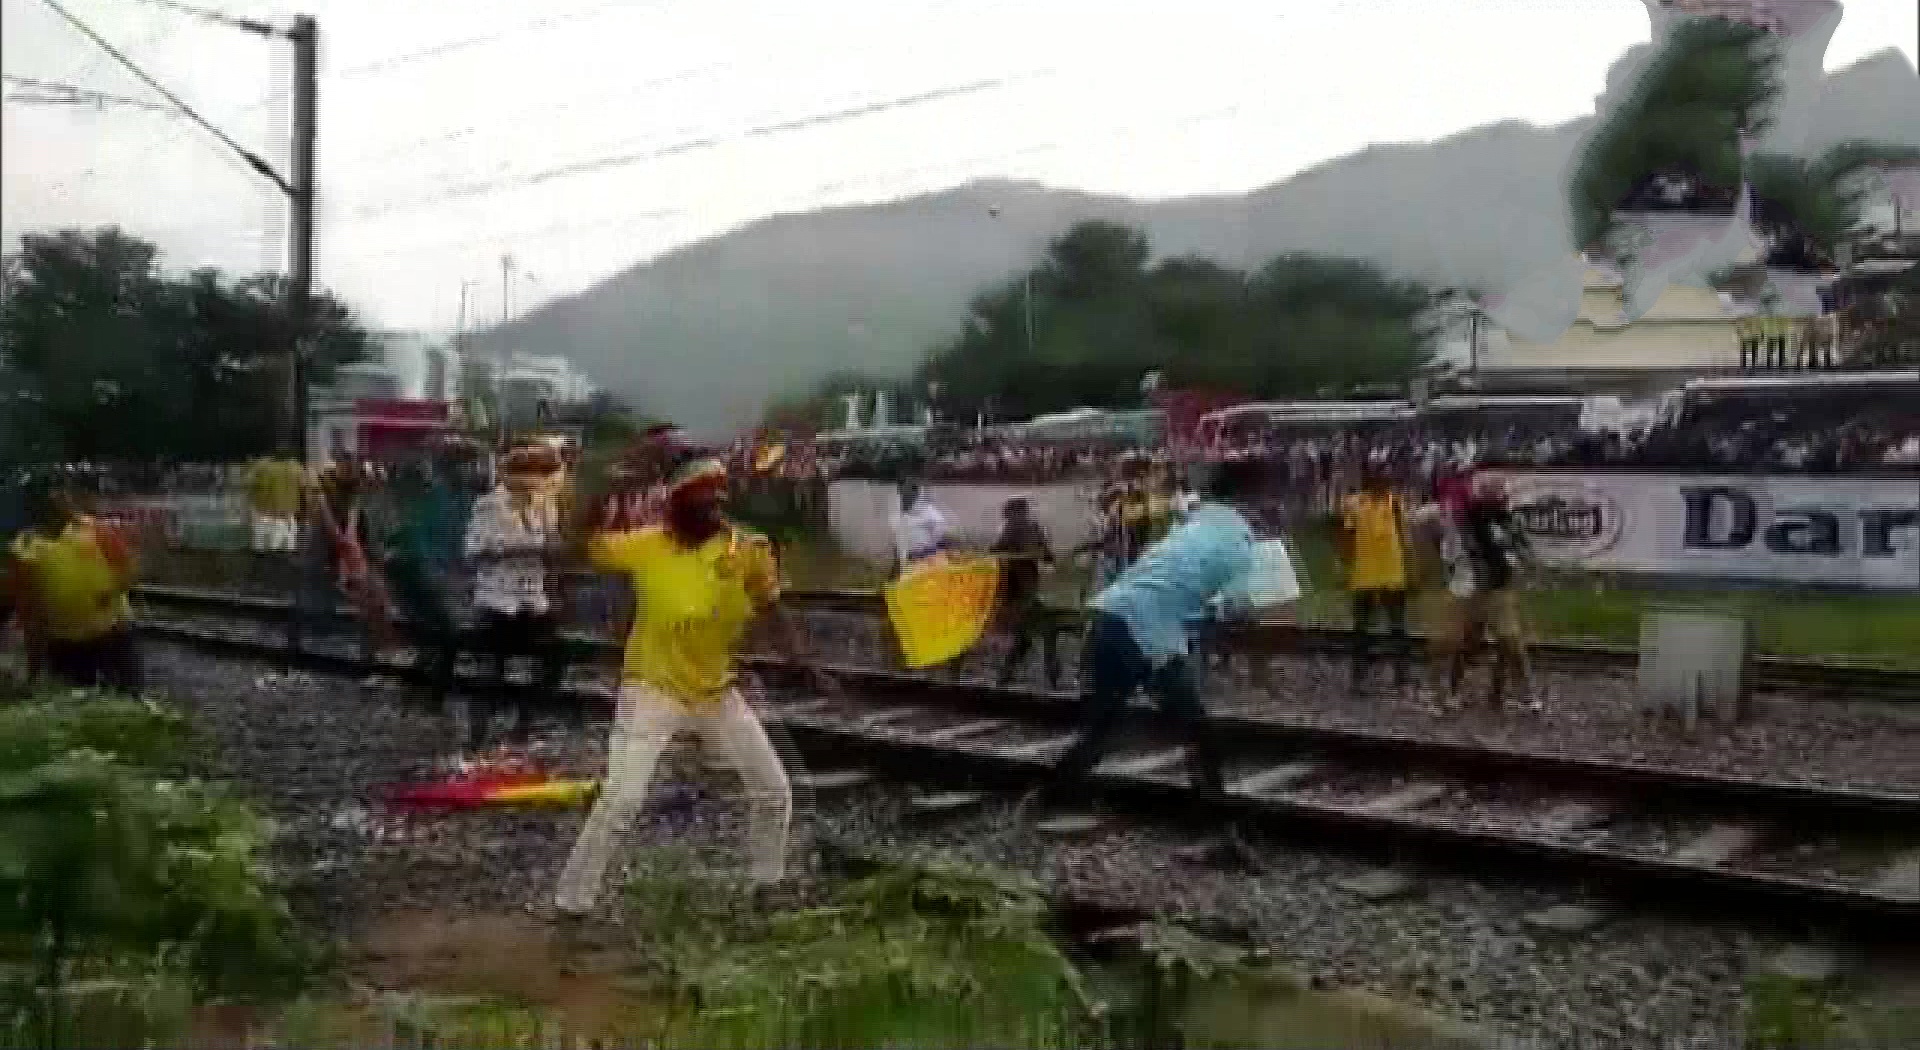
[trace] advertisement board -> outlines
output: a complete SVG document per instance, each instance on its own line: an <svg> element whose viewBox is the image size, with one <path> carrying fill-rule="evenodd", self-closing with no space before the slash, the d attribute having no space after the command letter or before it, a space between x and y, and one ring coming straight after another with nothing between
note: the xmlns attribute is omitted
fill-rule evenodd
<svg viewBox="0 0 1920 1050"><path fill-rule="evenodd" d="M1569 568L1857 588L1920 590L1920 478L1548 471L1506 471L1516 515L1545 562Z"/></svg>

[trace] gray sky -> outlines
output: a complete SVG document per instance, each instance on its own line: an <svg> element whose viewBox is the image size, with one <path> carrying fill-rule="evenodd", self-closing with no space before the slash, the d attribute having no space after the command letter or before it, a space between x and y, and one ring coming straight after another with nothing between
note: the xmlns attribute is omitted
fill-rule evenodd
<svg viewBox="0 0 1920 1050"><path fill-rule="evenodd" d="M574 291L639 260L773 213L883 200L995 176L1143 197L1244 192L1371 143L1426 140L1504 118L1548 124L1592 112L1609 64L1650 32L1640 0L1161 0L1151 3L1044 0L612 0L310 0L322 32L319 278L379 326L452 327L465 279L482 321L501 315L500 255L516 257L515 308ZM6 103L3 232L113 223L160 243L169 267L279 268L286 246L279 194L191 123L154 112ZM139 0L63 0L75 12L233 137L284 166L287 48ZM142 98L152 94L39 0L4 0L4 71ZM1920 19L1914 0L1851 0L1824 56L1829 71L1891 46L1915 61ZM199 5L262 18L285 18L288 8L215 0Z"/></svg>

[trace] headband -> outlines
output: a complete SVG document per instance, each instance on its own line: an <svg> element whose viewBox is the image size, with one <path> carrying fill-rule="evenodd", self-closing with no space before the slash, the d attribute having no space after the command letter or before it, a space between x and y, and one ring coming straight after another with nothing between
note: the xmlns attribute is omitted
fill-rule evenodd
<svg viewBox="0 0 1920 1050"><path fill-rule="evenodd" d="M707 458L690 460L673 472L668 481L669 496L675 496L697 488L725 488L728 476L726 469L718 460Z"/></svg>

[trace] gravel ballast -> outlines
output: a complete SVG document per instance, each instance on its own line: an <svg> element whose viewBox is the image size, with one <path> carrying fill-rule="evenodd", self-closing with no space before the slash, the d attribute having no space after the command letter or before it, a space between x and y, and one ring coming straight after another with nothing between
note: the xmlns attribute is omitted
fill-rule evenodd
<svg viewBox="0 0 1920 1050"><path fill-rule="evenodd" d="M1460 878L1422 876L1409 896L1370 904L1337 886L1365 869L1355 861L1264 843L1269 870L1257 877L1224 873L1174 860L1177 850L1200 841L1192 832L1116 821L1092 835L1049 839L999 803L943 821L907 820L908 789L880 780L821 800L799 799L795 842L817 833L851 848L912 855L933 851L1032 873L1057 889L1161 914L1224 920L1274 947L1280 962L1329 985L1361 988L1416 1004L1533 1047L1739 1047L1742 976L1780 945L1747 933L1625 916L1577 937L1538 933L1522 921L1529 912L1574 900L1571 892ZM580 811L483 811L438 817L390 818L373 803L381 787L436 775L456 736L449 720L406 706L398 690L369 690L338 676L269 677L265 665L218 659L169 643L148 645L149 677L189 713L212 744L217 767L262 804L280 826L275 855L303 915L332 934L352 938L385 912L408 909L509 910L546 898L584 814ZM628 836L630 854L668 842L712 844L723 857L739 847L738 810L719 796L730 780L705 777L691 752L676 749L642 818ZM535 734L544 758L559 768L592 773L603 759L604 729L552 726Z"/></svg>
<svg viewBox="0 0 1920 1050"><path fill-rule="evenodd" d="M1394 690L1386 664L1377 666L1365 689L1350 690L1348 661L1319 653L1260 657L1264 675L1249 675L1244 656L1212 674L1207 692L1210 711L1242 717L1333 728L1379 731L1435 740L1833 786L1920 789L1920 707L1903 714L1895 705L1842 703L1774 689L1755 697L1742 720L1729 725L1703 721L1689 733L1673 719L1649 715L1642 706L1633 672L1536 667L1534 704L1495 705L1471 699L1456 708L1443 708L1416 686ZM853 665L868 666L894 649L883 622L865 614L817 611L809 614L823 656ZM962 675L997 679L1006 641L992 637L962 662ZM1063 645L1064 678L1074 681L1077 655L1072 643ZM1020 669L1020 682L1039 685L1038 657ZM1465 696L1484 689L1485 667L1470 672Z"/></svg>

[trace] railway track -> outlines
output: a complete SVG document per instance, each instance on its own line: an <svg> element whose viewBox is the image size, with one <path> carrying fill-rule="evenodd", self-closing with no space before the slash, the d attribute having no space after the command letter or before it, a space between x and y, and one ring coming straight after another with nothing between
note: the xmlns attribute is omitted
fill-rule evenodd
<svg viewBox="0 0 1920 1050"><path fill-rule="evenodd" d="M1907 944L1920 941L1920 793L1813 786L1227 716L1216 721L1227 750L1230 791L1224 804L1208 805L1187 788L1180 752L1161 728L1150 724L1122 739L1086 785L1101 814L1062 815L1048 829L1062 835L1096 833L1103 820L1147 818L1186 824L1235 822L1282 839L1369 858L1383 867L1362 895L1391 892L1408 871L1432 867L1564 887L1567 905L1539 921L1578 926L1626 903L1690 915L1715 914L1806 933ZM1075 709L1070 696L1002 689L862 668L836 667L849 692L842 702L806 696L780 661L758 659L752 665L769 687L769 719L781 725L806 757L812 791L829 792L880 779L913 787L912 812L933 821L1036 785L1072 737ZM260 620L281 610L270 600L236 603L202 595L174 607L197 615L142 623L153 634L225 654L254 659L278 658L277 638ZM330 670L363 673L366 668L342 650L322 650L303 661ZM577 712L608 702L605 693L579 688L566 697Z"/></svg>
<svg viewBox="0 0 1920 1050"><path fill-rule="evenodd" d="M1764 655L1754 657L1750 665L1753 685L1760 688L1787 689L1806 694L1851 700L1920 701L1920 670L1830 661L1798 660ZM1351 649L1351 630L1317 625L1273 624L1227 625L1220 634L1223 643L1232 654L1259 657L1301 652L1344 653ZM249 597L183 588L144 587L136 593L157 605L178 608L196 608L214 612L243 606L261 615L285 615L286 603L278 599ZM1535 661L1572 668L1618 670L1635 668L1641 656L1631 648L1565 643L1536 643L1529 648ZM786 600L799 607L880 616L885 614L880 597L872 591L817 590L790 592ZM1062 630L1072 630L1078 624L1078 613L1061 611ZM1414 644L1424 646L1425 640L1417 637Z"/></svg>

